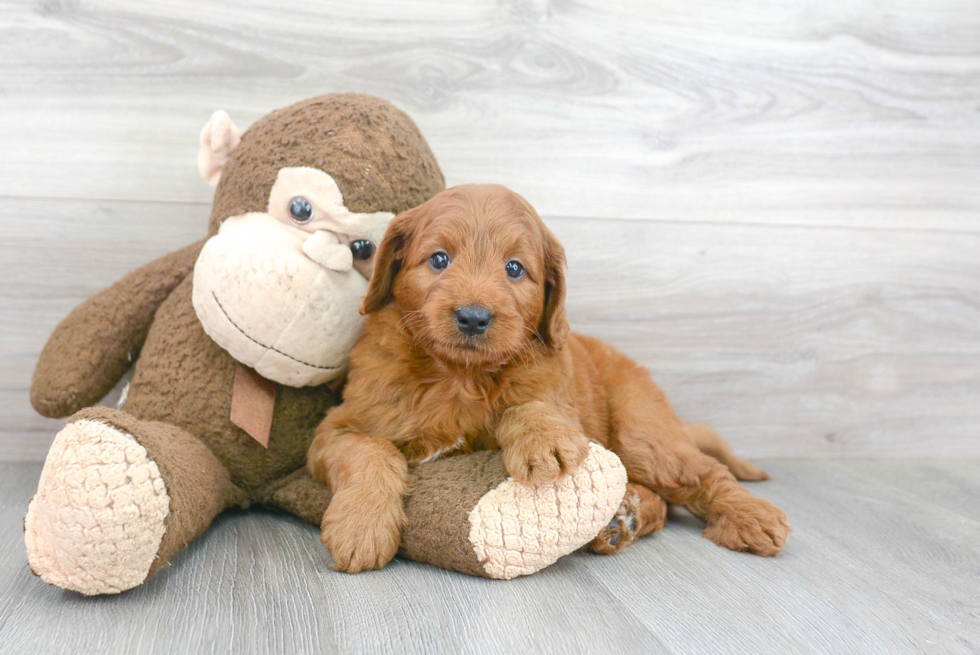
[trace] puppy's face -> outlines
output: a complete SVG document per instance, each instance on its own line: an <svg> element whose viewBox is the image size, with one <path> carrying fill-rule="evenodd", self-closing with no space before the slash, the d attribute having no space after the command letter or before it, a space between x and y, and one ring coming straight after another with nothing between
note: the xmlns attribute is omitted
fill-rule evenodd
<svg viewBox="0 0 980 655"><path fill-rule="evenodd" d="M562 347L568 330L562 307L564 296L564 251L525 199L502 186L459 186L440 193L421 206L395 217L379 247L375 270L361 311L368 314L396 300L414 342L439 359L467 367L499 366L538 349L555 352Z"/></svg>

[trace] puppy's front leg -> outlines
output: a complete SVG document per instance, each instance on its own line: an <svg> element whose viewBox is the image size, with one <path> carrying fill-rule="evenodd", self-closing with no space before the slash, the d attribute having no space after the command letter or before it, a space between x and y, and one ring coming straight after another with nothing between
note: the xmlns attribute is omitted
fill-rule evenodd
<svg viewBox="0 0 980 655"><path fill-rule="evenodd" d="M535 484L551 482L560 476L574 471L588 454L589 443L580 425L557 406L541 401L533 401L505 409L496 427L495 437L503 452L504 463L509 474L519 482Z"/></svg>
<svg viewBox="0 0 980 655"><path fill-rule="evenodd" d="M401 530L405 523L403 500L408 490L408 467L405 458L390 441L354 431L344 424L342 406L330 413L318 429L316 437L309 450L308 466L313 477L329 486L333 496L321 524L321 540L332 555L335 569L350 573L382 568L395 556L401 539Z"/></svg>

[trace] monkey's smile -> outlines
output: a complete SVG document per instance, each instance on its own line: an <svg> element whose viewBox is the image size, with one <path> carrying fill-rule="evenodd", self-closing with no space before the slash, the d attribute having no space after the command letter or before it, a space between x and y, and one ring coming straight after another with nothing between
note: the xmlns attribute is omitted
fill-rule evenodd
<svg viewBox="0 0 980 655"><path fill-rule="evenodd" d="M289 359L302 365L321 370L337 370L341 368L340 366L321 366L300 360L272 346L266 345L260 342L248 334L239 326L235 322L224 308L213 290L211 294L216 304L230 324L241 334L248 339L259 346L267 350L275 352Z"/></svg>

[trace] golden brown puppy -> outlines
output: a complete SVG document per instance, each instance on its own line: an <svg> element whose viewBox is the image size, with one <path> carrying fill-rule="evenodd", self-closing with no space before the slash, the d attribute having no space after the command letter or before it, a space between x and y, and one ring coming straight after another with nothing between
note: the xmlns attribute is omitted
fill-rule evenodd
<svg viewBox="0 0 980 655"><path fill-rule="evenodd" d="M400 540L409 464L453 453L500 447L509 473L520 482L548 482L574 469L585 457L591 439L619 454L630 480L616 530L611 528L593 542L597 552L613 552L664 524L667 502L683 505L708 523L704 535L723 547L772 556L782 549L790 531L785 514L771 503L751 496L724 465L700 449L719 458L743 479L763 479L765 473L735 456L709 427L684 425L644 369L597 339L570 333L563 307L565 288L563 248L524 198L500 186L461 186L442 192L425 203L394 218L380 246L362 313L368 314L365 333L354 349L343 403L330 410L308 453L311 474L331 487L334 497L322 521L322 539L339 570L352 572L383 567L395 554Z"/></svg>

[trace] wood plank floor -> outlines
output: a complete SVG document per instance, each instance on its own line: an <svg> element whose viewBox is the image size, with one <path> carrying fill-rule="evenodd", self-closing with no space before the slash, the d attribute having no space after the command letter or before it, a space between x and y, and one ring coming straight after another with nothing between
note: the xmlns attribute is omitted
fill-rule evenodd
<svg viewBox="0 0 980 655"><path fill-rule="evenodd" d="M679 511L665 530L610 559L579 552L536 575L507 582L477 579L398 559L381 572L352 576L332 572L315 530L288 516L261 510L226 514L167 570L143 587L115 597L87 598L47 586L28 572L20 527L41 467L31 464L0 464L0 653L296 652L501 653L978 653L980 642L980 460L771 460L762 463L776 479L751 485L753 492L784 507L795 528L787 550L774 560L728 552L700 537L698 521Z"/></svg>

